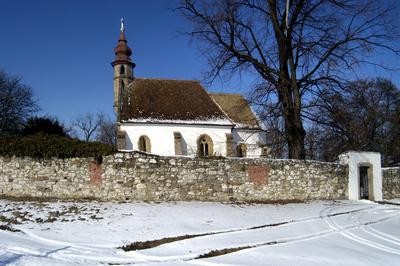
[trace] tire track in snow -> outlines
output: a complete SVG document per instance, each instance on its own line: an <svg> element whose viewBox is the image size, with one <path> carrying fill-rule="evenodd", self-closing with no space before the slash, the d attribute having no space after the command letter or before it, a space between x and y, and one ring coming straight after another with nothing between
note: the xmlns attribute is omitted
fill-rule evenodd
<svg viewBox="0 0 400 266"><path fill-rule="evenodd" d="M353 224L348 225L340 230L332 225L329 230L324 230L308 234L298 235L300 236L278 238L267 242L254 244L252 245L247 244L242 246L228 247L223 249L211 250L206 253L196 254L194 251L191 255L173 256L174 257L147 256L144 254L138 254L141 259L146 259L150 260L142 265L164 262L168 262L173 263L173 262L192 261L206 257L213 257L208 255L213 253L223 255L247 249L255 248L263 246L268 246L291 243L316 239L322 237L339 233L342 231L358 228L365 223L351 223ZM325 209L325 214L321 214L322 216L321 220L328 219L333 219L330 217L339 216L332 211L338 209L344 206L339 207L329 208ZM379 223L393 218L398 215L388 215L377 219L371 219L364 224L364 225ZM368 211L373 208L369 208L363 211ZM289 226L292 224L286 224L283 226ZM187 257L189 256L193 258Z"/></svg>
<svg viewBox="0 0 400 266"><path fill-rule="evenodd" d="M235 229L226 230L197 234L188 235L171 237L167 237L162 239L158 239L146 241L139 241L122 247L120 248L126 251L139 250L144 250L149 249L165 244L182 241L183 240L190 239L207 236L227 234L228 233L242 232L260 229L271 227L307 222L312 221L317 221L323 218L323 210L331 208L328 207L319 212L319 216L315 216L299 219L295 219L287 221L255 226L251 227ZM336 216L349 214L363 211L373 209L379 207L378 205L371 207L369 207L341 212L325 214L331 216ZM366 204L358 204L356 205L352 205L352 207L360 205L360 206L364 206ZM339 209L347 206L339 206L334 209Z"/></svg>
<svg viewBox="0 0 400 266"><path fill-rule="evenodd" d="M372 247L377 249L395 254L400 256L400 249L396 249L392 248L380 243L374 242L363 237L359 236L349 231L350 229L361 228L362 226L366 226L377 223L386 221L390 219L400 215L400 213L394 213L396 214L391 214L383 217L376 220L372 220L362 223L360 217L358 217L358 225L352 224L344 226L341 226L332 219L332 216L327 215L323 218L330 228L339 233L345 237L356 242ZM398 210L398 208L389 208L394 209ZM386 210L388 209L382 209L379 211Z"/></svg>
<svg viewBox="0 0 400 266"><path fill-rule="evenodd" d="M381 235L379 231L376 232L378 233L375 233L369 230L369 225L367 230L367 226L363 226L359 229L366 233L375 237L383 240L394 244L400 246L400 241L396 240L398 241L391 240L391 239Z"/></svg>
<svg viewBox="0 0 400 266"><path fill-rule="evenodd" d="M373 227L366 225L365 226L361 226L360 229L364 232L375 237L398 246L400 246L400 238L395 237L380 231L373 228ZM359 216L358 215L358 219L360 223L362 218L363 217Z"/></svg>
<svg viewBox="0 0 400 266"><path fill-rule="evenodd" d="M371 231L372 231L380 235L385 237L399 242L400 244L400 238L398 238L383 232L377 230L372 227L368 227L368 230Z"/></svg>
<svg viewBox="0 0 400 266"><path fill-rule="evenodd" d="M102 263L115 263L130 264L143 263L147 264L151 263L168 262L193 261L202 253L181 256L169 257L169 258L153 256L147 256L143 254L142 258L136 257L137 258L127 257L122 253L117 253L113 250L108 249L108 251L104 250L110 256L101 258L94 254L89 254L85 252L98 251L102 249L93 245L79 244L45 238L34 234L28 230L25 233L38 241L61 245L69 246L69 250L76 250L79 254L53 254L53 258L59 258L64 259L69 256L79 259L83 259L87 261L94 261ZM346 208L354 208L358 205L340 205L342 206L327 207L328 211L324 213L320 213L319 216L308 217L303 219L291 220L284 222L263 225L245 228L234 229L216 232L211 232L210 235L225 235L229 236L229 234L239 232L245 233L249 231L271 227L277 227L312 221L317 221L322 219L325 217L332 217L350 214L367 212L376 208L380 205L370 206L363 208L353 209L348 211L336 212L334 211ZM269 241L264 243L260 243L247 248L270 245L275 245L284 243L309 240L331 234L336 233L333 229L328 231L321 231L309 234L286 238L282 238L277 241ZM361 206L365 206L365 204L358 204Z"/></svg>
<svg viewBox="0 0 400 266"><path fill-rule="evenodd" d="M335 223L331 217L338 216L329 212L325 215L322 215L323 219L329 219L332 224L328 224L331 228L331 230L325 231L321 231L316 233L301 235L297 237L285 238L280 239L272 241L266 243L258 244L251 246L247 246L225 249L227 250L232 249L232 251L221 255L223 255L235 252L246 249L257 248L257 247L273 245L290 243L315 239L325 236L334 234L340 232L338 233L353 234L347 231L362 226L366 226L386 221L400 215L400 213L392 215L388 215L385 217L363 223L359 220L360 223L356 224L352 224L344 227L341 227ZM390 252L400 256L400 250L390 248L374 242L364 239L366 245L368 241L368 245L374 247L378 247L382 250ZM212 251L206 254L203 254L194 259L199 259L209 257L214 257L213 255L207 256L208 255L216 252L217 251ZM376 246L370 245L372 243L376 244ZM400 245L397 241L396 244ZM337 207L333 209L341 208ZM220 256L219 254L215 256ZM359 237L360 239L364 238Z"/></svg>

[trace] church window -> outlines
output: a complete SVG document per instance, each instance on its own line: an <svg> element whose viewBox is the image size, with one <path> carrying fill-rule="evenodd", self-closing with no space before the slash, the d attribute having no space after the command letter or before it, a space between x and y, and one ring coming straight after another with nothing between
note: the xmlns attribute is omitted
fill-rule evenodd
<svg viewBox="0 0 400 266"><path fill-rule="evenodd" d="M123 75L125 74L125 66L123 65L121 65L120 70L120 74Z"/></svg>
<svg viewBox="0 0 400 266"><path fill-rule="evenodd" d="M175 155L183 155L182 142L182 138L183 140L181 133L179 132L173 132L174 136L174 141Z"/></svg>
<svg viewBox="0 0 400 266"><path fill-rule="evenodd" d="M138 141L138 148L141 152L142 151L150 153L151 151L151 145L150 140L147 136L143 135L142 137L141 135Z"/></svg>
<svg viewBox="0 0 400 266"><path fill-rule="evenodd" d="M208 135L204 134L199 137L197 142L198 150L198 155L201 156L209 156L213 155L213 144L212 140Z"/></svg>

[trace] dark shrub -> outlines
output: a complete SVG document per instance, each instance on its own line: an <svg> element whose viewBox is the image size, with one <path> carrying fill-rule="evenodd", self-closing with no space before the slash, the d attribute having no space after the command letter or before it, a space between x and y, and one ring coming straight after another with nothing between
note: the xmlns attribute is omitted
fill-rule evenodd
<svg viewBox="0 0 400 266"><path fill-rule="evenodd" d="M21 132L23 136L32 135L39 133L51 135L66 136L67 136L66 130L64 127L57 119L48 117L30 117L26 122Z"/></svg>
<svg viewBox="0 0 400 266"><path fill-rule="evenodd" d="M115 148L110 145L97 142L86 142L75 139L53 135L35 134L35 135L7 137L0 138L0 156L13 156L22 157L26 156L40 159L59 158L86 157L93 157L97 160L103 156L116 152Z"/></svg>

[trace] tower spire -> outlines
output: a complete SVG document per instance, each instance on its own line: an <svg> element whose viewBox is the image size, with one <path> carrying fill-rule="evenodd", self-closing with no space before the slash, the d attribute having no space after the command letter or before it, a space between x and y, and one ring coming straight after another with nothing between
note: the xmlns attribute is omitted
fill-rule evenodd
<svg viewBox="0 0 400 266"><path fill-rule="evenodd" d="M121 18L120 31L120 33L118 43L116 47L114 48L115 58L113 62L110 64L113 66L120 64L126 64L135 67L135 65L131 60L130 56L132 55L132 51L130 47L127 44L127 40L125 34L124 18Z"/></svg>

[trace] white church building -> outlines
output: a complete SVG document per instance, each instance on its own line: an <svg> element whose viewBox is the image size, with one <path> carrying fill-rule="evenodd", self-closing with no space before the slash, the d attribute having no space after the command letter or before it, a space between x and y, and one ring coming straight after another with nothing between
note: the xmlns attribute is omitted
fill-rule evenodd
<svg viewBox="0 0 400 266"><path fill-rule="evenodd" d="M135 78L133 70L135 66L130 57L132 52L128 46L124 31L123 23L121 23L121 30L117 46L114 50L115 58L112 64L114 71L114 108L117 118L117 141L119 150L140 151L161 155L218 156L241 157L256 157L265 156L267 152L265 135L248 103L240 94L208 93L198 81L186 80Z"/></svg>

